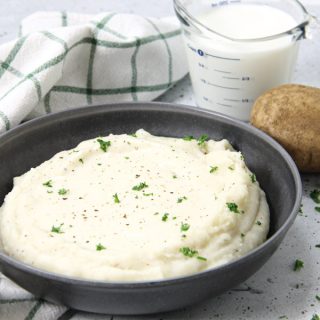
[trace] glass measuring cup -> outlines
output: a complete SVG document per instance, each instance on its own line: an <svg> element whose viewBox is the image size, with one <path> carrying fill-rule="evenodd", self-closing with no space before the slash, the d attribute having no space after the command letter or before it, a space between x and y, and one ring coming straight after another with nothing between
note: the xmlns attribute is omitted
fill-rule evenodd
<svg viewBox="0 0 320 320"><path fill-rule="evenodd" d="M196 101L199 106L226 114L244 121L249 120L251 108L256 98L268 89L290 81L298 53L299 40L306 37L307 28L314 19L299 1L295 0L193 0L174 0L175 11L181 23L183 31L191 79ZM280 10L291 16L294 20L294 26L287 30L274 34L268 34L261 37L250 38L244 37L240 38L228 36L215 28L215 21L210 21L210 26L199 18L218 8L225 6L241 6L241 4L266 6ZM238 28L235 21L229 21L234 24L234 28Z"/></svg>

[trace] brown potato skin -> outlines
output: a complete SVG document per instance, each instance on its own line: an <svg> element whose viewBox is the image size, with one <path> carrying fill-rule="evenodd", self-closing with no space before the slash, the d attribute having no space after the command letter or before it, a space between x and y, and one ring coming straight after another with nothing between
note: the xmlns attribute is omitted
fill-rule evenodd
<svg viewBox="0 0 320 320"><path fill-rule="evenodd" d="M271 136L276 140L285 148L295 161L301 172L320 172L320 89L303 85L293 84L288 84L277 87L266 92L257 99L253 107L251 114L251 124L265 132Z"/></svg>

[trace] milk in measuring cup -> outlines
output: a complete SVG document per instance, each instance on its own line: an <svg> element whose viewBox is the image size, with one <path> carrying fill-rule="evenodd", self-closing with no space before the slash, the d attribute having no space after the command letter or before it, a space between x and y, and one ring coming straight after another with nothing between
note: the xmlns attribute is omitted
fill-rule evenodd
<svg viewBox="0 0 320 320"><path fill-rule="evenodd" d="M272 39L261 39L257 41L241 41L244 39L248 40L267 37L287 31L295 27L297 23L290 15L279 9L264 5L239 3L213 7L211 11L194 17L202 24L215 32L185 33L185 40L191 78L197 103L199 106L220 112L242 120L249 120L250 111L255 99L266 90L281 84L289 82L297 56L298 44L290 35ZM238 41L228 39L228 37L242 40Z"/></svg>

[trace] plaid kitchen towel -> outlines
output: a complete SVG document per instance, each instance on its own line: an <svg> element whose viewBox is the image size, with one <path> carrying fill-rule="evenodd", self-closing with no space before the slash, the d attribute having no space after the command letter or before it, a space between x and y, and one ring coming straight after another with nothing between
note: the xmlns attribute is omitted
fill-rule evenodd
<svg viewBox="0 0 320 320"><path fill-rule="evenodd" d="M46 302L42 300L38 300L29 293L19 287L8 279L0 274L0 320L57 320L60 316L69 312L66 307L56 305ZM76 313L72 319L76 320L78 315ZM71 317L67 318L70 319Z"/></svg>
<svg viewBox="0 0 320 320"><path fill-rule="evenodd" d="M16 40L0 46L0 133L16 126L24 119L80 106L110 102L125 101L151 100L156 98L184 76L186 75L187 69L178 22L172 18L155 19L129 14L105 13L94 16L61 12L39 12L28 17L21 23L21 36Z"/></svg>

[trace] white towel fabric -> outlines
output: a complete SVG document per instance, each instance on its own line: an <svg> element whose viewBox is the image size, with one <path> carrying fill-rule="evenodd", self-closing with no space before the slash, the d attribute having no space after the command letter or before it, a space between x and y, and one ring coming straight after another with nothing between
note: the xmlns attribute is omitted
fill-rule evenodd
<svg viewBox="0 0 320 320"><path fill-rule="evenodd" d="M178 22L175 18L154 19L130 14L102 13L94 16L61 12L39 12L28 17L21 23L21 37L14 41L0 46L0 133L16 126L24 119L76 107L94 104L121 101L153 100L187 74L187 65Z"/></svg>
<svg viewBox="0 0 320 320"><path fill-rule="evenodd" d="M22 289L6 278L0 274L0 320L20 320L24 319L31 320L57 320L61 315L72 311L68 311L66 307L56 305L46 302L42 300L38 300L29 293ZM80 313L77 313L71 320L76 320ZM92 320L89 317L88 320ZM68 317L66 319L70 319Z"/></svg>

